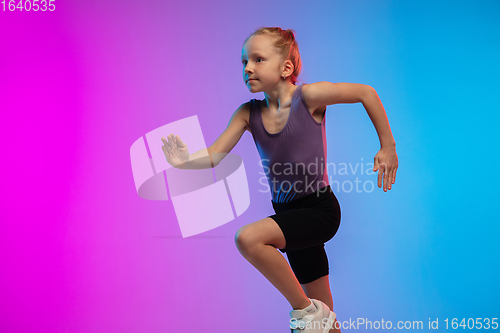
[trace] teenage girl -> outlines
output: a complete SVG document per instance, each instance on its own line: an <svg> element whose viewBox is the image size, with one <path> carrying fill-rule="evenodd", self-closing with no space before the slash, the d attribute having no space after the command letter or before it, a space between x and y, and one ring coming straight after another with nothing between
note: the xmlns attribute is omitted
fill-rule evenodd
<svg viewBox="0 0 500 333"><path fill-rule="evenodd" d="M226 129L209 148L190 154L185 143L177 135L171 134L162 138L163 144L162 148L169 163L177 168L188 169L210 168L218 165L225 154L230 152L247 129L252 134L266 171L272 197L271 201L275 214L241 227L236 233L235 242L240 253L270 281L283 295L292 306L290 325L293 332L308 333L327 333L333 325L332 331L340 332L333 308L333 302L329 284L329 266L324 244L336 234L340 224L340 206L329 185L326 165L325 106L340 103L362 103L371 119L379 137L381 148L374 157L374 171L378 171L378 187L385 191L390 190L395 181L398 162L394 140L384 108L376 92L372 87L361 84L321 82L296 85L301 66L300 54L293 31L276 27L258 29L244 41L242 51L243 79L251 93L264 92L264 100L252 100L241 105L233 114ZM289 262L279 253L277 249L286 254Z"/></svg>

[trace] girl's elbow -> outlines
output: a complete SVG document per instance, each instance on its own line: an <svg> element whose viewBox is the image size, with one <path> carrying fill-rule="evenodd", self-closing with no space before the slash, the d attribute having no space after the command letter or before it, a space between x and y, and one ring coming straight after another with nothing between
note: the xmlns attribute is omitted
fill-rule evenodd
<svg viewBox="0 0 500 333"><path fill-rule="evenodd" d="M211 145L208 149L207 147L207 149L212 167L213 168L217 167L227 154L228 153L222 153L214 151L214 150Z"/></svg>
<svg viewBox="0 0 500 333"><path fill-rule="evenodd" d="M367 100L371 99L375 97L378 98L378 95L375 89L371 86L367 85L362 85L364 86L360 97L361 100L359 100L363 103Z"/></svg>

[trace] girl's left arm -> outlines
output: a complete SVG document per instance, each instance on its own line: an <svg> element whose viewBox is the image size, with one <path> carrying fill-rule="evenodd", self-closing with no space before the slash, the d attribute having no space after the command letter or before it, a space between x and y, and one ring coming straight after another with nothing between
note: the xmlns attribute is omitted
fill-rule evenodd
<svg viewBox="0 0 500 333"><path fill-rule="evenodd" d="M378 134L381 148L374 158L374 167L373 171L379 171L378 176L378 188L382 187L382 179L384 191L390 190L395 182L398 165L398 160L395 147L395 141L392 134L385 110L375 89L370 86L362 84L346 83L334 83L322 81L315 83L304 85L303 90L303 96L306 103L310 109L314 110L320 106L344 103L354 103L361 102L370 118Z"/></svg>

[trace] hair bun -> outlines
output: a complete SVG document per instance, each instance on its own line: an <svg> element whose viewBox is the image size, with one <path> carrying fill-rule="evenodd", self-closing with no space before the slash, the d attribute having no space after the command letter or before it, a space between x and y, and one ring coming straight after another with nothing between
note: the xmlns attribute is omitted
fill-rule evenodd
<svg viewBox="0 0 500 333"><path fill-rule="evenodd" d="M290 29L287 29L285 32L289 34L289 35L294 42L295 39L295 34L294 30Z"/></svg>

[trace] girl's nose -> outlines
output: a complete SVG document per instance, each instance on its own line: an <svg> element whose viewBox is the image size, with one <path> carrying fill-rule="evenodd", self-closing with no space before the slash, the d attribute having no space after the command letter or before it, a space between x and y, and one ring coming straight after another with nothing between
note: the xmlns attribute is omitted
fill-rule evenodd
<svg viewBox="0 0 500 333"><path fill-rule="evenodd" d="M245 73L249 73L253 72L253 69L247 64L245 67Z"/></svg>

